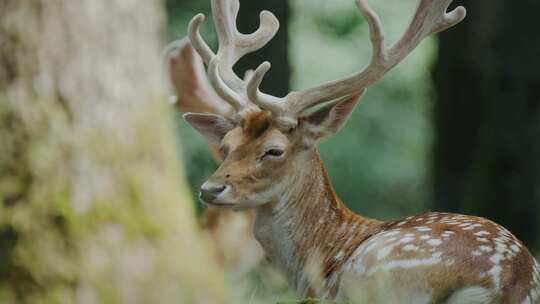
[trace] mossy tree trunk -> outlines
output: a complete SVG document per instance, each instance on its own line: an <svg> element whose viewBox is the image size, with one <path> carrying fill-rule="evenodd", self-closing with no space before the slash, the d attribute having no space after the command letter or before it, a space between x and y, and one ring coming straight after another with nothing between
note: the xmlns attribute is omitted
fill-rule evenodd
<svg viewBox="0 0 540 304"><path fill-rule="evenodd" d="M435 143L434 158L435 208L439 210L461 212L489 217L506 226L531 247L540 248L538 233L540 229L540 137L540 61L540 43L536 21L540 3L535 0L518 1L458 0L454 5L465 5L469 12L467 20L452 30L442 33L440 39L439 58L434 69L434 77L437 99L435 106Z"/></svg>
<svg viewBox="0 0 540 304"><path fill-rule="evenodd" d="M160 1L128 0L109 1L105 0L80 1L68 0L5 0L0 3L0 303L227 303L222 277L198 236L193 209L176 157L176 142L163 88L159 37L163 13Z"/></svg>

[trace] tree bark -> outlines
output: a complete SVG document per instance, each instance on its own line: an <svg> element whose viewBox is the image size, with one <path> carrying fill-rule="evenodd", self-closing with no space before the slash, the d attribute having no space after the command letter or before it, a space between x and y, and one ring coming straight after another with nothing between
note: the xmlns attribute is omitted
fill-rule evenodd
<svg viewBox="0 0 540 304"><path fill-rule="evenodd" d="M518 5L510 1L464 0L456 1L455 5L465 5L468 10L468 19L453 30L441 34L438 60L433 73L436 91L435 117L434 176L435 209L439 210L461 212L488 217L509 228L529 246L539 248L540 212L540 80L537 73L540 68L540 41L535 23L536 13L540 8L540 2L533 0L520 1Z"/></svg>
<svg viewBox="0 0 540 304"><path fill-rule="evenodd" d="M222 278L199 236L192 203L176 157L176 142L165 94L159 39L163 14L159 1L142 1L4 0L0 5L0 303L229 303Z"/></svg>

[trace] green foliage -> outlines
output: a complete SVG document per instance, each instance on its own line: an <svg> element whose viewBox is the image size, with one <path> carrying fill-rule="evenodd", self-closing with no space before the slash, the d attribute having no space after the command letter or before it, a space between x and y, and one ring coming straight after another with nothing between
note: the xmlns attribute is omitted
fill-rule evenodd
<svg viewBox="0 0 540 304"><path fill-rule="evenodd" d="M364 23L364 21L361 17L356 11L347 10L335 15L330 15L326 14L317 16L314 16L319 31L330 36L341 37L345 37L354 33L354 31Z"/></svg>

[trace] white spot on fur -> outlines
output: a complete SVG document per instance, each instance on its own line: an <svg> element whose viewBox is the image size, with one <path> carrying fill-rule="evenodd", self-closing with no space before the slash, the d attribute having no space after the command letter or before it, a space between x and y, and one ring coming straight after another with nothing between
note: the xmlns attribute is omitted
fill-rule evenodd
<svg viewBox="0 0 540 304"><path fill-rule="evenodd" d="M497 265L495 266L493 266L488 272L489 275L491 275L493 282L497 290L498 289L500 288L500 274L502 270L501 266Z"/></svg>
<svg viewBox="0 0 540 304"><path fill-rule="evenodd" d="M397 260L393 260L375 267L368 271L367 275L369 276L374 274L380 271L390 271L396 269L409 269L421 267L426 266L432 266L437 264L441 262L440 258L431 257L426 259L419 259Z"/></svg>
<svg viewBox="0 0 540 304"><path fill-rule="evenodd" d="M378 244L377 242L370 242L368 246L365 248L365 252L369 252L373 250Z"/></svg>
<svg viewBox="0 0 540 304"><path fill-rule="evenodd" d="M412 237L405 237L401 239L399 243L408 243L413 241L415 239Z"/></svg>
<svg viewBox="0 0 540 304"><path fill-rule="evenodd" d="M389 231L381 235L381 237L385 237L394 236L400 234L401 232L397 230L391 230L393 231Z"/></svg>
<svg viewBox="0 0 540 304"><path fill-rule="evenodd" d="M483 245L482 244L479 248L481 251L486 252L492 252L493 250L493 248L489 246Z"/></svg>
<svg viewBox="0 0 540 304"><path fill-rule="evenodd" d="M381 260L387 257L393 250L394 246L390 245L389 246L383 247L377 254L377 260Z"/></svg>
<svg viewBox="0 0 540 304"><path fill-rule="evenodd" d="M473 286L475 287L470 287L456 291L452 295L445 303L450 304L461 304L465 303L470 304L479 304L490 303L493 298L493 293L489 290L483 287Z"/></svg>
<svg viewBox="0 0 540 304"><path fill-rule="evenodd" d="M501 254L499 253L497 253L495 254L490 257L490 261L494 264L498 265L503 259L504 261L504 256Z"/></svg>
<svg viewBox="0 0 540 304"><path fill-rule="evenodd" d="M341 233L342 232L346 232L345 231L347 228L348 224L345 220L341 225L339 229Z"/></svg>
<svg viewBox="0 0 540 304"><path fill-rule="evenodd" d="M404 252L405 251L414 251L412 252L418 251L419 247L411 244L408 244L403 247Z"/></svg>
<svg viewBox="0 0 540 304"><path fill-rule="evenodd" d="M493 238L493 242L494 240L495 242L501 244L503 244L507 241L503 238L505 237L499 236L501 237Z"/></svg>
<svg viewBox="0 0 540 304"><path fill-rule="evenodd" d="M448 239L452 236L450 235L456 234L452 231L445 231L440 235L445 239Z"/></svg>
<svg viewBox="0 0 540 304"><path fill-rule="evenodd" d="M387 238L386 243L392 243L396 241L398 239L396 237L392 237L388 239Z"/></svg>
<svg viewBox="0 0 540 304"><path fill-rule="evenodd" d="M466 231L473 230L483 225L478 224L475 224L473 225L472 225L463 229L464 230Z"/></svg>
<svg viewBox="0 0 540 304"><path fill-rule="evenodd" d="M431 239L427 241L428 244L432 246L438 246L442 244L442 241L439 239Z"/></svg>
<svg viewBox="0 0 540 304"><path fill-rule="evenodd" d="M474 250L472 252L473 257L474 256L481 256L482 254L480 251Z"/></svg>
<svg viewBox="0 0 540 304"><path fill-rule="evenodd" d="M506 251L508 247L503 243L496 243L496 251L500 252L504 252Z"/></svg>
<svg viewBox="0 0 540 304"><path fill-rule="evenodd" d="M516 253L518 253L522 250L516 245L515 244L511 245L512 252L513 251Z"/></svg>
<svg viewBox="0 0 540 304"><path fill-rule="evenodd" d="M484 236L486 236L492 234L486 231L480 231L475 233L474 234L474 235L479 237Z"/></svg>

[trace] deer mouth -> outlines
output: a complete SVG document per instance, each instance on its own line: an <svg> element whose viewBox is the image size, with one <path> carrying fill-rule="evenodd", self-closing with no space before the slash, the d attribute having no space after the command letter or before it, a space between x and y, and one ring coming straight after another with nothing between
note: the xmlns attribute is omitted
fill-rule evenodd
<svg viewBox="0 0 540 304"><path fill-rule="evenodd" d="M216 202L207 202L203 201L204 204L209 206L222 207L232 207L235 205L233 204L222 203Z"/></svg>
<svg viewBox="0 0 540 304"><path fill-rule="evenodd" d="M220 201L216 199L213 199L211 200L206 197L201 193L200 193L198 199L199 197L199 200L204 206L212 208L231 208L235 206L234 204L229 203L225 203Z"/></svg>

